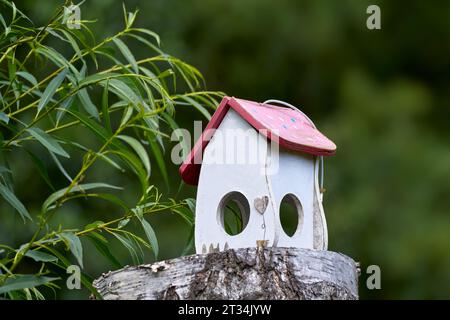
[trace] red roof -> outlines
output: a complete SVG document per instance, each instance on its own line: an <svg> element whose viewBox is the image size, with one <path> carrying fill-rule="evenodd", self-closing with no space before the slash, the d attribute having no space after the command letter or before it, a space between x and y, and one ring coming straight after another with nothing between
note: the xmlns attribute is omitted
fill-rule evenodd
<svg viewBox="0 0 450 320"><path fill-rule="evenodd" d="M280 146L292 151L303 152L320 156L327 156L334 155L336 150L336 145L319 131L315 127L307 117L299 111L289 108L266 104L259 103L232 97L224 97L199 139L181 166L179 171L183 180L187 183L193 185L197 186L201 167L201 163L195 163L193 159L201 159L204 150L214 132L219 126L230 107L232 108L252 126L269 139L278 142Z"/></svg>

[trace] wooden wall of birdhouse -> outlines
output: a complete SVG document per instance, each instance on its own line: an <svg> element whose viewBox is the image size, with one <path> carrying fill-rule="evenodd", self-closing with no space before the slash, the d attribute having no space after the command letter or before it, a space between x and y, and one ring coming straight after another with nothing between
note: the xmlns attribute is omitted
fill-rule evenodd
<svg viewBox="0 0 450 320"><path fill-rule="evenodd" d="M336 146L331 141L320 133L305 115L297 111L275 106L269 106L243 100L225 97L180 171L184 180L192 184L198 183L195 224L195 244L197 253L225 250L229 248L253 247L261 240L266 241L267 246L293 247L315 249L327 249L327 229L318 182L319 168L318 156L334 154ZM297 215L297 228L288 235L281 224L280 209L283 202L289 203L295 210ZM239 211L242 229L234 234L229 234L226 229L225 212L228 204L234 204L234 208ZM194 163L194 155L203 154L200 163Z"/></svg>

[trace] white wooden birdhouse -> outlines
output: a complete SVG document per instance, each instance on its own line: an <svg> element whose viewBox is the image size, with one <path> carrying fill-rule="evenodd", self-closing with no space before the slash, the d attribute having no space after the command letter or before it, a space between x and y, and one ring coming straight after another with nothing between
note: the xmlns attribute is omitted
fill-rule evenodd
<svg viewBox="0 0 450 320"><path fill-rule="evenodd" d="M319 176L323 174L322 157L335 154L336 145L316 129L311 120L301 111L290 105L279 106L279 101L271 100L265 103L259 103L225 96L201 136L180 168L181 177L187 184L198 185L195 218L195 243L197 253L225 250L229 248L255 247L259 243L264 243L268 246L327 249L327 228L322 203L322 197ZM280 212L284 204L290 205L295 211L296 219L296 226L290 235L283 229ZM232 206L240 229L234 232L227 230L227 210Z"/></svg>

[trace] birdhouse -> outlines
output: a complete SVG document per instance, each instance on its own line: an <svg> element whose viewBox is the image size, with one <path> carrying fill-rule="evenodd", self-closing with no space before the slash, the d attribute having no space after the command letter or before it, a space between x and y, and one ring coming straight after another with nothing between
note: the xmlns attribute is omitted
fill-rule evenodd
<svg viewBox="0 0 450 320"><path fill-rule="evenodd" d="M303 112L292 106L276 100L260 103L229 97L224 97L202 134L180 168L181 177L186 183L198 186L197 193L195 219L195 244L197 253L220 251L230 248L254 247L262 243L269 246L307 248L323 250L327 248L327 227L322 202L321 178L323 179L323 156L333 155L336 150L336 145L316 129L315 125ZM280 210L285 203L295 210L296 226L290 235L284 230L280 217ZM241 229L234 233L227 230L227 211L231 206Z"/></svg>

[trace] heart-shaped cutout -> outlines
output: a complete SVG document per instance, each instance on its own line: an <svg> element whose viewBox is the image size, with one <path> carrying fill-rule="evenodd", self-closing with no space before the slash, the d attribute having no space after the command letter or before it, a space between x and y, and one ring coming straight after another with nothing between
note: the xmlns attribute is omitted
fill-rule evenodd
<svg viewBox="0 0 450 320"><path fill-rule="evenodd" d="M260 214L264 214L264 211L265 213L269 201L269 197L268 196L264 196L260 198L255 198L254 203L254 205L256 209Z"/></svg>

